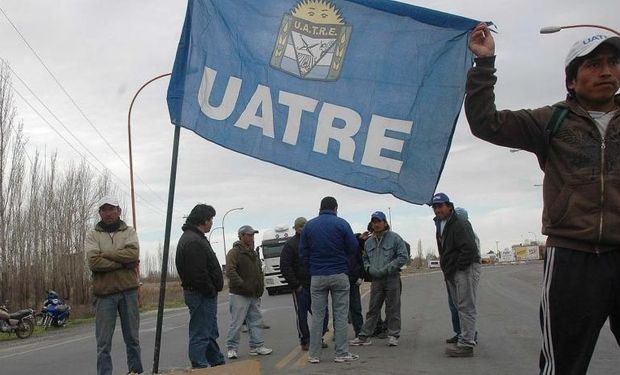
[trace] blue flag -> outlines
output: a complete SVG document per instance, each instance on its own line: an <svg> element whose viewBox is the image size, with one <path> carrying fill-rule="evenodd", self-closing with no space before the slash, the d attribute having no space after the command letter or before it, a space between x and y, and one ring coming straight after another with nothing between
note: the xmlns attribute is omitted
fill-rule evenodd
<svg viewBox="0 0 620 375"><path fill-rule="evenodd" d="M403 200L420 204L428 202L438 182L449 148L464 96L466 73L472 64L473 58L467 47L468 32L478 21L387 0L189 0L187 13L175 61L167 98L172 123L186 128L219 145L256 158L345 185L377 193L390 193Z"/></svg>

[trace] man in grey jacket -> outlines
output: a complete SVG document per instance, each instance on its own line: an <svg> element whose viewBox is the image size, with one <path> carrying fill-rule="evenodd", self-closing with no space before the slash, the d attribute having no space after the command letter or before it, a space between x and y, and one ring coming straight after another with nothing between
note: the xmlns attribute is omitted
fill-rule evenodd
<svg viewBox="0 0 620 375"><path fill-rule="evenodd" d="M405 242L400 236L391 230L384 213L376 210L371 216L372 234L366 241L364 247L363 261L366 272L372 277L369 309L364 323L358 337L349 342L355 346L364 346L372 344L368 337L373 333L381 312L382 306L385 300L386 308L386 318L388 333L388 346L397 346L401 327L401 305L400 301L401 293L400 268L407 262L408 257Z"/></svg>

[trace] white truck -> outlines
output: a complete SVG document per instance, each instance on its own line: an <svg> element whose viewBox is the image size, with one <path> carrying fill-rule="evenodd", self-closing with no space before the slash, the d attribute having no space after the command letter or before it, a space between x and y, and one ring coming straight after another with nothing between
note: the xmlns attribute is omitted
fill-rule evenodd
<svg viewBox="0 0 620 375"><path fill-rule="evenodd" d="M278 292L289 290L288 285L281 272L280 267L280 257L283 246L289 239L295 235L295 231L290 226L284 225L279 225L274 228L265 230L263 236L261 246L263 258L265 286L269 295L273 295Z"/></svg>

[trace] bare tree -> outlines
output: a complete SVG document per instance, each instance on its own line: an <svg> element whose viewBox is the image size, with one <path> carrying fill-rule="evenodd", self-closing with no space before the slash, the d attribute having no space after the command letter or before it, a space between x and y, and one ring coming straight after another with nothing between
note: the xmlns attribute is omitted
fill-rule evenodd
<svg viewBox="0 0 620 375"><path fill-rule="evenodd" d="M84 161L71 163L59 171L57 165L57 156L55 152L47 159L41 158L38 151L31 160L25 152L26 140L23 135L22 124L17 124L8 69L5 65L0 65L0 298L7 299L14 305L32 306L42 300L47 290L54 289L64 297L70 297L73 304L86 304L90 299L90 273L85 264L84 243L86 231L94 226L96 218L96 204L103 195L117 192L107 171L102 175L91 170Z"/></svg>

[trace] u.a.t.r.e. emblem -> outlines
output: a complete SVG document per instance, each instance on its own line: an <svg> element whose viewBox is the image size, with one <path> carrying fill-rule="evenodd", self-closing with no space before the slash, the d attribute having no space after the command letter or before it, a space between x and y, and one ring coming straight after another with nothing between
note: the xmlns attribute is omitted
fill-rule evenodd
<svg viewBox="0 0 620 375"><path fill-rule="evenodd" d="M270 65L275 68L303 79L333 81L338 79L342 70L345 56L352 30L352 26L345 23L340 11L329 0L300 0L291 12L283 16L279 32L272 55Z"/></svg>

